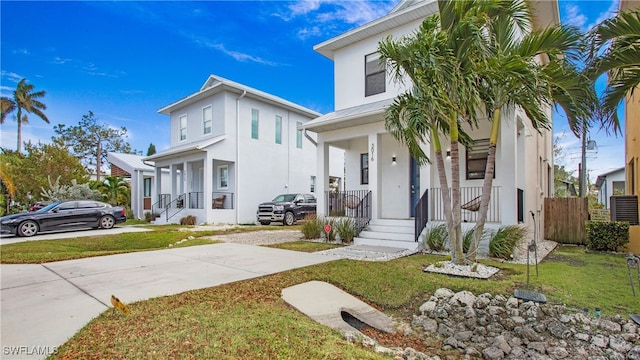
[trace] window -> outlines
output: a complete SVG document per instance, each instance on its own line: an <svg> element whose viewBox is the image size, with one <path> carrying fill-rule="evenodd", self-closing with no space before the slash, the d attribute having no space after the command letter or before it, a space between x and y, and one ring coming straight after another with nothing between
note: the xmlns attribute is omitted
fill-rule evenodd
<svg viewBox="0 0 640 360"><path fill-rule="evenodd" d="M365 56L365 96L369 96L385 92L386 88L385 69L384 63L380 63L380 57L378 53L374 53Z"/></svg>
<svg viewBox="0 0 640 360"><path fill-rule="evenodd" d="M228 187L228 165L223 165L218 167L218 188L221 189L227 189Z"/></svg>
<svg viewBox="0 0 640 360"><path fill-rule="evenodd" d="M298 129L296 133L296 147L299 149L303 148L302 147L302 139L303 131L302 129ZM303 126L301 122L298 122L296 123L297 127Z"/></svg>
<svg viewBox="0 0 640 360"><path fill-rule="evenodd" d="M315 192L316 182L316 176L311 176L310 179L310 192L314 193Z"/></svg>
<svg viewBox="0 0 640 360"><path fill-rule="evenodd" d="M364 153L360 155L360 166L361 184L368 184L369 182L369 168L368 153Z"/></svg>
<svg viewBox="0 0 640 360"><path fill-rule="evenodd" d="M213 107L209 106L203 109L203 134L211 134L212 132L212 108Z"/></svg>
<svg viewBox="0 0 640 360"><path fill-rule="evenodd" d="M612 181L613 193L613 195L625 195L625 181Z"/></svg>
<svg viewBox="0 0 640 360"><path fill-rule="evenodd" d="M187 115L181 115L179 119L179 136L180 136L179 140L181 141L186 140L187 134Z"/></svg>
<svg viewBox="0 0 640 360"><path fill-rule="evenodd" d="M258 139L259 117L259 111L256 109L252 109L251 114L251 138L254 139Z"/></svg>
<svg viewBox="0 0 640 360"><path fill-rule="evenodd" d="M144 178L143 182L144 190L144 197L151 197L151 183L152 179L150 178Z"/></svg>
<svg viewBox="0 0 640 360"><path fill-rule="evenodd" d="M275 116L275 143L277 144L281 144L282 142L282 117L280 116Z"/></svg>
<svg viewBox="0 0 640 360"><path fill-rule="evenodd" d="M467 148L466 163L466 168L467 180L476 179L484 179L487 161L489 146L489 139L482 139L478 140L475 140L474 144ZM494 172L494 178L495 176L495 170Z"/></svg>

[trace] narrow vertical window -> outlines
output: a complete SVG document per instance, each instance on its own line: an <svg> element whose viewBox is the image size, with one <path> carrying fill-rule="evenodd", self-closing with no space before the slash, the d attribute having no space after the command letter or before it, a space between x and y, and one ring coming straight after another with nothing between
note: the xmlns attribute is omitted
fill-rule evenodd
<svg viewBox="0 0 640 360"><path fill-rule="evenodd" d="M144 178L143 182L144 190L144 197L151 197L151 178Z"/></svg>
<svg viewBox="0 0 640 360"><path fill-rule="evenodd" d="M203 109L203 134L211 134L212 132L212 108L213 107L209 106Z"/></svg>
<svg viewBox="0 0 640 360"><path fill-rule="evenodd" d="M369 182L369 166L368 153L364 153L360 155L360 166L361 184L368 184Z"/></svg>
<svg viewBox="0 0 640 360"><path fill-rule="evenodd" d="M223 165L218 167L218 188L221 189L227 189L228 187L228 165Z"/></svg>
<svg viewBox="0 0 640 360"><path fill-rule="evenodd" d="M303 131L302 129L298 129L296 133L296 147L300 149L302 148L302 143L303 143L302 139L303 135ZM297 122L296 124L298 128L301 126L302 126L302 124L301 122Z"/></svg>
<svg viewBox="0 0 640 360"><path fill-rule="evenodd" d="M187 134L187 115L181 115L179 119L179 137L180 141L186 140Z"/></svg>
<svg viewBox="0 0 640 360"><path fill-rule="evenodd" d="M477 179L484 179L486 169L489 147L489 139L474 140L473 146L467 147L466 162L466 180ZM495 176L495 168L494 170L494 178Z"/></svg>
<svg viewBox="0 0 640 360"><path fill-rule="evenodd" d="M259 129L259 111L256 109L252 109L251 114L251 138L254 139L258 139Z"/></svg>
<svg viewBox="0 0 640 360"><path fill-rule="evenodd" d="M384 63L380 63L380 55L377 53L373 53L365 56L365 96L369 96L377 94L384 93L386 89L385 67Z"/></svg>
<svg viewBox="0 0 640 360"><path fill-rule="evenodd" d="M313 193L315 192L316 182L316 176L311 176L310 179L310 192Z"/></svg>
<svg viewBox="0 0 640 360"><path fill-rule="evenodd" d="M280 116L275 116L275 143L277 144L281 144L282 142L282 117Z"/></svg>

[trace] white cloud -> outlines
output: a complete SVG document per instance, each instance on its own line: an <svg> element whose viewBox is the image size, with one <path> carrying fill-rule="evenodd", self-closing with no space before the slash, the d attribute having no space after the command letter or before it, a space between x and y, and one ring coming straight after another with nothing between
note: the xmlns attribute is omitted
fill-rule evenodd
<svg viewBox="0 0 640 360"><path fill-rule="evenodd" d="M572 25L577 27L583 29L588 20L586 15L582 14L579 6L572 4L564 6L565 14L564 18L566 19L565 23L568 25Z"/></svg>
<svg viewBox="0 0 640 360"><path fill-rule="evenodd" d="M66 63L71 61L71 59L67 59L56 56L57 57L54 57L52 62L55 64L62 65Z"/></svg>
<svg viewBox="0 0 640 360"><path fill-rule="evenodd" d="M203 47L213 49L222 52L222 53L231 57L240 62L253 62L257 63L271 66L275 66L279 65L278 63L264 59L260 57L238 51L230 50L226 48L224 44L211 41L207 39L193 35L182 33L182 35L190 39L199 45Z"/></svg>
<svg viewBox="0 0 640 360"><path fill-rule="evenodd" d="M322 32L318 26L312 26L314 27L300 29L297 34L299 39L304 40L308 39L308 38L320 36Z"/></svg>

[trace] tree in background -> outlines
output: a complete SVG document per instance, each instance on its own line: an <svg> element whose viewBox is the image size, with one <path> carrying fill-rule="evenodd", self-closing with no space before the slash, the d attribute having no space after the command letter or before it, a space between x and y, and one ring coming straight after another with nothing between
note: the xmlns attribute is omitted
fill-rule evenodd
<svg viewBox="0 0 640 360"><path fill-rule="evenodd" d="M51 137L54 143L69 149L89 169L95 168L97 176L97 181L100 181L102 164L108 162L107 158L108 152L112 152L131 153L131 145L122 138L126 136L127 131L126 127L114 128L105 123L99 124L92 111L89 111L76 126L67 127L63 124L59 124L53 127L57 136Z"/></svg>
<svg viewBox="0 0 640 360"><path fill-rule="evenodd" d="M146 155L149 156L156 154L156 148L154 144L152 143L151 142L148 148L147 153Z"/></svg>
<svg viewBox="0 0 640 360"><path fill-rule="evenodd" d="M0 197L0 203L4 205L0 209L0 215L3 215L9 211L9 205L11 201L15 196L17 192L17 188L15 183L12 178L10 169L11 165L6 157L0 154L0 190L1 188Z"/></svg>
<svg viewBox="0 0 640 360"><path fill-rule="evenodd" d="M17 206L15 211L25 210L26 206L41 199L42 188L49 188L48 177L59 178L61 184L70 184L74 181L81 184L86 183L89 179L88 173L79 160L62 147L52 144L48 144L25 142L24 153L0 148L0 161L2 165L2 171L14 182L16 189L14 200ZM4 201L5 209L10 201Z"/></svg>
<svg viewBox="0 0 640 360"><path fill-rule="evenodd" d="M46 91L33 91L35 86L27 83L24 77L18 84L14 93L14 98L12 99L2 96L0 110L1 110L0 119L0 123L4 123L7 115L16 110L17 132L17 152L21 152L22 141L21 138L21 128L23 123L28 123L28 118L27 113L33 113L49 124L47 116L42 112L46 109L46 105L39 100L46 95Z"/></svg>
<svg viewBox="0 0 640 360"><path fill-rule="evenodd" d="M60 176L58 176L53 184L50 177L47 178L49 184L48 188L42 188L41 197L46 200L52 201L71 200L102 200L103 196L98 190L91 189L88 183L80 184L79 185L75 179L72 180L70 185L60 184Z"/></svg>
<svg viewBox="0 0 640 360"><path fill-rule="evenodd" d="M568 171L564 165L560 165L558 160L564 157L563 149L559 142L559 138L555 136L553 145L554 161L554 197L573 197L577 196L576 189L579 180L572 174L575 172Z"/></svg>

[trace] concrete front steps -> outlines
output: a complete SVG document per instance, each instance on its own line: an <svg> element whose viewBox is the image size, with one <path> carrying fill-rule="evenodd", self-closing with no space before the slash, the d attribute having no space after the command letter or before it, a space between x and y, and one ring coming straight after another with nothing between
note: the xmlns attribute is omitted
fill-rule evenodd
<svg viewBox="0 0 640 360"><path fill-rule="evenodd" d="M415 242L414 231L414 220L394 219L372 219L368 226L360 233L358 237L354 238L354 245L360 245L381 246L407 249L414 250L418 248L419 243Z"/></svg>

